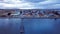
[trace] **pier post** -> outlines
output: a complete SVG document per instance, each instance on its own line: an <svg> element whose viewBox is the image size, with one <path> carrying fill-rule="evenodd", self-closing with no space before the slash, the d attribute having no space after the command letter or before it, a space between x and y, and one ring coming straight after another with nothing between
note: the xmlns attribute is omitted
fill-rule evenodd
<svg viewBox="0 0 60 34"><path fill-rule="evenodd" d="M23 20L25 19L21 18L21 23L20 30L20 34L24 34L24 25Z"/></svg>

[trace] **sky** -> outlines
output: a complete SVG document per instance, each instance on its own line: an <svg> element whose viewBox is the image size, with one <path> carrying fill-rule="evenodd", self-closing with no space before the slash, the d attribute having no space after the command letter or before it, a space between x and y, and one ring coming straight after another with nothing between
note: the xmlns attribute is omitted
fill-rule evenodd
<svg viewBox="0 0 60 34"><path fill-rule="evenodd" d="M60 0L0 0L0 9L60 9Z"/></svg>

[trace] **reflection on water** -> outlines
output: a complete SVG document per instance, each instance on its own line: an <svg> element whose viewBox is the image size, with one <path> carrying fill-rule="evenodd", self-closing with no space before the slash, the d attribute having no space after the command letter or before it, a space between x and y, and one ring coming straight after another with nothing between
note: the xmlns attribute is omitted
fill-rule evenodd
<svg viewBox="0 0 60 34"><path fill-rule="evenodd" d="M54 34L55 33L56 34L56 33L59 33L60 30L60 19L54 20L54 19L24 19L23 22L24 23L24 31L25 31L25 34ZM21 19L18 18L11 18L11 19L6 18L6 19L0 19L0 34L20 34L20 25L21 25ZM55 33L56 32L56 33Z"/></svg>
<svg viewBox="0 0 60 34"><path fill-rule="evenodd" d="M59 24L60 23L60 19L54 20L54 19L25 19L24 24L25 25L25 32L26 32L26 34L54 34L56 31L58 33L60 32L60 29L57 28L60 28L60 24ZM56 28L56 27L58 27ZM57 30L58 29L58 30ZM56 30L57 30L57 31ZM58 31L58 32L57 31Z"/></svg>
<svg viewBox="0 0 60 34"><path fill-rule="evenodd" d="M16 19L12 18L14 19L0 19L0 34L19 34L20 28L20 21L21 23L20 19Z"/></svg>

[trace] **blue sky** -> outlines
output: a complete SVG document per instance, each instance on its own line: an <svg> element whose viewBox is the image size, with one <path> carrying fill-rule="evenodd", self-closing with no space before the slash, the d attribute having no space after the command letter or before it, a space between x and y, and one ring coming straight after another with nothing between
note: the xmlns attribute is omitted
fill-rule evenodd
<svg viewBox="0 0 60 34"><path fill-rule="evenodd" d="M60 0L0 0L0 9L60 9Z"/></svg>

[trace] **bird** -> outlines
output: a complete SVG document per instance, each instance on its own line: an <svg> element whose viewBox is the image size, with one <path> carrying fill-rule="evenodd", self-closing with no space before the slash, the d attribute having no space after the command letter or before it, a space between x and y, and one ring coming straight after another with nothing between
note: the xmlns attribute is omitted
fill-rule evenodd
<svg viewBox="0 0 60 34"><path fill-rule="evenodd" d="M57 18L54 19L57 20Z"/></svg>
<svg viewBox="0 0 60 34"><path fill-rule="evenodd" d="M9 16L12 14L10 13L6 14Z"/></svg>

